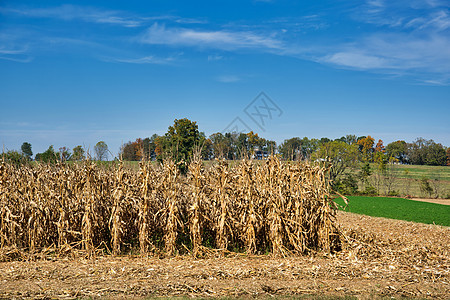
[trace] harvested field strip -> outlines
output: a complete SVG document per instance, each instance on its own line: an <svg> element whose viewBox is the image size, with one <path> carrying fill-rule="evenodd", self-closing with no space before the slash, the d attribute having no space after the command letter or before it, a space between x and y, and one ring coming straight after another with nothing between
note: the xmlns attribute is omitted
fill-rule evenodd
<svg viewBox="0 0 450 300"><path fill-rule="evenodd" d="M318 255L275 258L271 255L260 256L236 254L225 257L198 259L188 256L161 259L153 257L129 256L102 256L91 259L56 259L52 257L37 261L14 261L0 264L0 298L68 298L103 297L107 298L172 297L176 296L199 297L256 297L289 296L300 297L306 295L339 297L350 296L365 299L372 299L393 297L450 299L450 263L449 258L450 228L438 226L338 212L337 217L339 227L346 237L343 242L343 250L335 255Z"/></svg>
<svg viewBox="0 0 450 300"><path fill-rule="evenodd" d="M446 205L416 201L400 198L375 197L357 196L348 196L349 202L348 207L345 208L345 211L372 216L379 217L410 221L428 224L433 224L446 226L450 226L450 206ZM343 199L334 199L340 205L345 206Z"/></svg>
<svg viewBox="0 0 450 300"><path fill-rule="evenodd" d="M31 165L19 167L2 162L0 166L0 260L14 259L10 253L32 254L50 248L63 253L71 250L85 250L89 256L100 250L115 254L134 253L172 256L189 252L195 256L201 256L211 251L231 251L251 254L272 252L277 255L300 254L316 251L332 252L342 247L335 223L335 211L330 208L329 185L325 178L326 169L302 164L283 164L275 156L262 163L256 164L246 159L232 166L224 161L218 161L206 169L200 160L192 161L187 175L182 175L176 163L168 160L160 166L143 161L138 172L124 168L122 164L109 168L102 168L90 161L83 164Z"/></svg>

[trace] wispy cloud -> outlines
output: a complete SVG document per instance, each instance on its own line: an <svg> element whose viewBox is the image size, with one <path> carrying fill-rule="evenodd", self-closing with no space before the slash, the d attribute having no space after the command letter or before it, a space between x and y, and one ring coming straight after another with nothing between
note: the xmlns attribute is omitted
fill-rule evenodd
<svg viewBox="0 0 450 300"><path fill-rule="evenodd" d="M9 7L0 7L0 13L5 14L13 14L31 18L50 18L68 21L78 20L91 23L116 25L126 27L138 27L150 24L156 21L168 21L181 24L207 24L208 22L206 18L185 18L173 15L165 15L149 16L132 14L125 11L109 10L98 8L73 5L62 5L55 7L40 8L26 7L15 8Z"/></svg>
<svg viewBox="0 0 450 300"><path fill-rule="evenodd" d="M104 60L107 61L111 61L123 63L140 64L168 64L173 63L178 58L175 56L163 57L165 58L149 55L151 56L146 56L138 58L109 58ZM176 56L180 56L182 54L180 54Z"/></svg>
<svg viewBox="0 0 450 300"><path fill-rule="evenodd" d="M431 82L435 80L429 77L445 77L450 78L450 38L444 36L436 35L425 38L419 38L403 33L392 33L390 34L376 34L348 45L342 46L341 50L325 56L321 61L333 64L338 66L364 70L385 71L391 74L396 73L400 75L404 75L411 70L425 81Z"/></svg>
<svg viewBox="0 0 450 300"><path fill-rule="evenodd" d="M355 22L355 28L361 25L366 26L363 31L356 30L343 39L333 31L325 12L312 13L297 17L282 17L266 20L259 24L239 21L216 25L208 24L206 17L184 18L172 15L146 16L120 11L70 5L46 8L0 8L1 14L14 14L31 18L52 18L62 20L114 25L133 28L125 36L97 36L93 30L91 35L79 35L73 31L71 36L56 36L53 30L6 36L0 35L0 59L21 62L29 62L39 52L80 52L92 54L103 61L137 64L169 64L175 62L176 58L148 54L160 50L153 45L159 45L177 49L181 52L185 47L207 52L207 61L223 60L222 51L238 52L240 50L294 57L318 62L334 67L364 71L399 75L412 74L428 84L435 82L450 84L450 21L449 2L434 0L421 1L417 0L406 1L368 0L363 4L342 14L342 18L349 18L351 22ZM236 82L238 77L225 77L216 79L223 82ZM134 46L136 42L141 44L138 51ZM30 45L30 49L24 48L25 42ZM309 38L308 34L314 34L314 38Z"/></svg>
<svg viewBox="0 0 450 300"><path fill-rule="evenodd" d="M28 63L32 61L33 61L33 57L29 56L21 57L13 56L15 57L10 56L6 56L0 55L0 59L5 60L7 60L15 62L24 63Z"/></svg>
<svg viewBox="0 0 450 300"><path fill-rule="evenodd" d="M87 22L110 24L128 27L137 27L143 25L143 19L135 16L128 16L123 12L107 10L102 10L90 7L84 7L72 5L63 5L58 7L40 8L32 8L28 7L20 8L6 8L4 7L0 8L0 13L21 15L25 17L44 18L51 18L60 19L68 21L73 20L81 20Z"/></svg>
<svg viewBox="0 0 450 300"><path fill-rule="evenodd" d="M176 17L172 17L172 18L176 23L185 24L206 24L209 22L204 18L186 18Z"/></svg>
<svg viewBox="0 0 450 300"><path fill-rule="evenodd" d="M355 11L354 17L361 22L368 23L380 26L387 26L395 28L399 28L413 30L422 30L426 29L445 30L450 27L450 17L447 10L450 6L450 2L436 1L428 0L430 1L416 0L409 1L403 0L395 1L371 0L365 4L358 7Z"/></svg>
<svg viewBox="0 0 450 300"><path fill-rule="evenodd" d="M449 14L445 11L441 10L433 13L425 17L420 17L414 18L407 22L405 25L406 28L413 28L419 30L423 30L428 28L432 28L437 30L442 31L446 30L450 28L450 18Z"/></svg>
<svg viewBox="0 0 450 300"><path fill-rule="evenodd" d="M0 54L4 55L8 55L23 54L27 51L27 48L15 49L9 49L3 46L1 46L0 49Z"/></svg>
<svg viewBox="0 0 450 300"><path fill-rule="evenodd" d="M281 49L282 47L282 42L269 35L262 35L254 33L250 31L233 31L219 30L213 31L199 30L187 28L167 28L163 25L154 23L141 38L141 42L147 44L155 44L181 46L203 47L230 50L242 48L250 48Z"/></svg>
<svg viewBox="0 0 450 300"><path fill-rule="evenodd" d="M337 67L354 69L394 75L413 77L423 83L430 84L450 84L450 18L447 11L436 2L431 3L417 2L372 0L361 6L356 20L373 25L372 29L364 35L355 34L350 42L342 43L335 43L325 48L327 53L320 57L317 61L333 65Z"/></svg>
<svg viewBox="0 0 450 300"><path fill-rule="evenodd" d="M323 59L323 61L331 63L337 65L349 67L366 70L369 69L381 69L386 68L390 66L388 60L384 58L360 52L360 51L355 49L355 50L344 51L325 56Z"/></svg>
<svg viewBox="0 0 450 300"><path fill-rule="evenodd" d="M27 63L32 61L33 59L32 57L28 55L28 47L23 47L19 49L17 48L8 48L4 46L0 46L0 59L23 63ZM0 38L0 43L2 40L0 36Z"/></svg>

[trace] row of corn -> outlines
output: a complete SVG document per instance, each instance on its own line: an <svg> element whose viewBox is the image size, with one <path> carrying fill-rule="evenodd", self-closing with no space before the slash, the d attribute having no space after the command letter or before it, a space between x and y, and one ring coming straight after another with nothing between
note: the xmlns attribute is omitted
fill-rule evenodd
<svg viewBox="0 0 450 300"><path fill-rule="evenodd" d="M216 161L207 167L199 160L193 160L186 175L181 174L176 163L169 160L159 165L149 162L141 162L139 172L127 169L120 163L109 167L101 166L89 161L74 164L62 163L55 165L40 164L17 166L0 161L0 250L13 247L31 253L53 246L56 250L69 246L91 253L99 249L109 249L113 254L130 253L175 255L189 252L198 257L209 251L227 251L254 254L271 252L276 255L301 254L313 251L333 252L339 248L339 236L335 226L325 169L300 163L290 164L279 161L277 157L271 157L262 163L245 160L232 166L225 161Z"/></svg>

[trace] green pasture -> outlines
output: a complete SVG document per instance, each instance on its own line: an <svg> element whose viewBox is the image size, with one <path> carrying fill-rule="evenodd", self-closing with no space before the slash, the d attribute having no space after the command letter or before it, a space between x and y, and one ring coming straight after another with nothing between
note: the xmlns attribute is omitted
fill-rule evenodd
<svg viewBox="0 0 450 300"><path fill-rule="evenodd" d="M344 209L345 211L377 217L382 217L401 220L411 221L421 223L441 225L446 226L450 226L450 205L444 205L417 201L400 198L377 197L357 196L348 196L349 202L348 206ZM342 206L345 206L344 201L340 198L334 200Z"/></svg>

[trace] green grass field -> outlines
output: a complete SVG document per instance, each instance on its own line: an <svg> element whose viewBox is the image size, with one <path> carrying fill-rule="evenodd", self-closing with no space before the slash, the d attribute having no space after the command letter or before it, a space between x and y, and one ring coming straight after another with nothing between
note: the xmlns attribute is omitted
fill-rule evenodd
<svg viewBox="0 0 450 300"><path fill-rule="evenodd" d="M421 179L422 177L426 177L432 180L437 180L450 181L450 166L437 166L415 165L396 165L394 171L394 172L398 178ZM373 168L376 166L372 166Z"/></svg>
<svg viewBox="0 0 450 300"><path fill-rule="evenodd" d="M399 198L376 197L358 196L348 196L349 204L345 211L372 216L379 217L410 221L421 223L441 225L446 226L450 226L450 206L438 204L416 201ZM344 202L340 197L334 201L343 206L346 204Z"/></svg>

